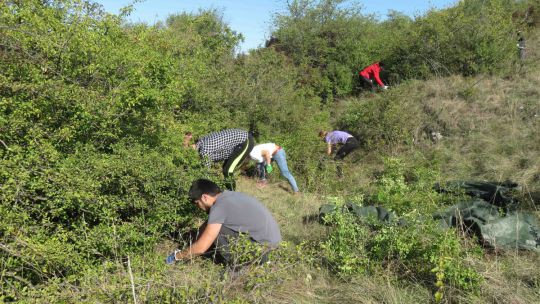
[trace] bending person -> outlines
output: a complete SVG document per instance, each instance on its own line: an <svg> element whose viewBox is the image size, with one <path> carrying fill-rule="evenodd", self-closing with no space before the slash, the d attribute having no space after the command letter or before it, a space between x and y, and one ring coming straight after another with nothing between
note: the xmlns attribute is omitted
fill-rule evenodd
<svg viewBox="0 0 540 304"><path fill-rule="evenodd" d="M257 162L257 169L259 176L259 185L264 186L266 183L266 172L271 173L273 169L271 164L272 160L275 160L280 170L281 175L286 178L291 186L294 193L298 193L299 191L297 184L294 177L289 171L286 159L286 154L284 149L274 143L257 144L249 154L251 158Z"/></svg>
<svg viewBox="0 0 540 304"><path fill-rule="evenodd" d="M384 66L383 62L376 62L366 67L361 71L359 73L363 85L368 87L372 90L374 90L375 86L373 82L374 78L378 85L384 89L388 89L388 86L384 84L382 80L380 78L380 72L384 70Z"/></svg>
<svg viewBox="0 0 540 304"><path fill-rule="evenodd" d="M211 133L199 139L194 147L198 151L200 156L204 159L206 165L210 168L211 162L215 162L224 161L223 166L223 173L225 180L225 185L228 190L233 190L237 187L234 177L234 170L242 163L254 146L254 139L247 131L239 129L226 129L221 131ZM189 140L186 139L192 134L185 133L184 146L189 146Z"/></svg>
<svg viewBox="0 0 540 304"><path fill-rule="evenodd" d="M332 155L332 147L338 145L342 145L337 151L334 160L339 161L343 160L346 156L359 147L360 145L357 139L349 133L343 131L335 130L330 132L326 131L319 131L319 137L323 139L327 144L327 155ZM337 166L337 173L339 177L342 177L342 171L341 166L339 163Z"/></svg>
<svg viewBox="0 0 540 304"><path fill-rule="evenodd" d="M209 180L200 179L193 182L188 194L191 201L201 209L209 214L207 222L204 226L203 231L196 241L187 248L182 250L176 250L165 259L167 264L205 254L212 253L218 254L229 266L235 262L231 247L241 234L247 235L251 241L265 247L260 257L261 261L265 260L268 251L276 248L281 240L281 236L279 226L268 209L255 198L243 193L230 191L222 191L217 184ZM209 250L213 245L213 250Z"/></svg>

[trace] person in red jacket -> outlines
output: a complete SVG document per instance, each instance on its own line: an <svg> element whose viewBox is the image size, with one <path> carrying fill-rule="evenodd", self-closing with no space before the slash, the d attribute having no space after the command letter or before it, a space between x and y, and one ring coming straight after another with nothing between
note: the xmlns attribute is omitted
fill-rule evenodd
<svg viewBox="0 0 540 304"><path fill-rule="evenodd" d="M380 71L384 70L384 66L383 62L376 62L368 66L361 71L359 72L360 78L363 84L370 88L372 90L373 90L375 86L373 82L373 77L379 86L386 90L388 86L384 84L380 78L380 74L379 76Z"/></svg>

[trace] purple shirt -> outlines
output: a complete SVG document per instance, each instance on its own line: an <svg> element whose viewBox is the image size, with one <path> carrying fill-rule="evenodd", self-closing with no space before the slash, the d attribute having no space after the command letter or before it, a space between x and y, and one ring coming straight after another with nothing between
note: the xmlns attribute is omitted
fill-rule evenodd
<svg viewBox="0 0 540 304"><path fill-rule="evenodd" d="M335 144L345 144L348 138L352 137L354 137L346 132L340 131L335 131L329 132L325 138L326 143Z"/></svg>

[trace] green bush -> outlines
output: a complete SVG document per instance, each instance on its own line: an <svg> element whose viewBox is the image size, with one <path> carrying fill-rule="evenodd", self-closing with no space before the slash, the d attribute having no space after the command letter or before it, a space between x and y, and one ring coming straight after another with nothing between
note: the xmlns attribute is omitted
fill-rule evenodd
<svg viewBox="0 0 540 304"><path fill-rule="evenodd" d="M284 52L291 57L294 63L303 68L308 85L312 87L317 95L322 97L326 101L332 101L334 97L343 97L351 92L357 87L353 80L359 69L377 59L377 50L368 50L363 44L369 44L368 40L374 38L373 34L375 24L371 18L362 16L359 7L347 5L341 0L309 1L299 0L291 2L288 7L290 11L286 14L278 14L274 20L275 29L272 34L277 40L276 49Z"/></svg>
<svg viewBox="0 0 540 304"><path fill-rule="evenodd" d="M401 75L410 75L414 77L428 77L428 74L419 74L422 70L437 75L447 75L457 73L465 75L472 75L484 72L493 72L506 71L515 56L514 26L511 15L516 6L510 2L497 0L487 1L468 0L459 2L456 6L444 10L428 12L425 16L416 19L413 25L406 27L410 34L408 40L403 44L393 46L404 56L389 56L389 63L393 66L399 66L402 70Z"/></svg>
<svg viewBox="0 0 540 304"><path fill-rule="evenodd" d="M370 262L367 255L368 253L365 247L367 241L370 233L368 228L357 223L353 214L346 211L332 213L324 218L325 223L332 225L332 228L325 240L320 245L324 262L328 264L333 271L338 274L345 277L357 274L366 273L369 269ZM340 206L344 203L338 203L337 206Z"/></svg>
<svg viewBox="0 0 540 304"><path fill-rule="evenodd" d="M137 144L125 142L114 146L112 154L103 154L88 146L79 147L78 152L64 159L58 159L53 163L41 160L47 156L42 152L31 159L31 154L24 154L24 160L11 159L0 161L3 168L13 168L2 187L0 198L2 202L12 202L11 208L2 208L3 224L0 228L0 236L5 248L0 254L6 259L4 267L10 271L15 282L29 282L36 284L53 277L73 275L103 259L110 259L136 252L144 252L152 249L154 245L165 237L175 236L178 231L191 225L193 206L188 203L185 192L194 177L207 175L206 170L197 169L198 156L186 154L176 159L171 155L165 155ZM25 265L33 265L30 269Z"/></svg>
<svg viewBox="0 0 540 304"><path fill-rule="evenodd" d="M393 90L375 98L371 98L366 100L356 100L348 105L344 114L338 123L338 128L349 131L363 141L367 150L377 150L387 152L393 151L396 147L409 145L413 144L414 136L423 116L420 106L413 101L402 99L402 92L399 89Z"/></svg>
<svg viewBox="0 0 540 304"><path fill-rule="evenodd" d="M376 61L385 61L388 75L392 85L410 78L424 79L430 77L454 74L473 75L487 72L492 73L511 72L515 56L515 31L517 26L512 20L512 14L521 4L512 1L494 0L487 1L475 0L461 1L455 5L446 9L430 11L413 19L392 10L386 20L382 21L361 13L361 9L343 0L322 0L316 1L298 0L289 2L287 14L277 14L274 20L275 29L272 34L276 40L274 47L290 56L295 64L304 68L307 75L314 75L308 79L308 84L314 88L317 95L330 102L335 97L342 97L356 91L359 84L357 74L362 68Z"/></svg>
<svg viewBox="0 0 540 304"><path fill-rule="evenodd" d="M446 285L466 291L477 291L482 280L480 275L472 268L465 263L464 259L468 252L461 244L460 238L455 230L444 231L434 222L429 219L409 215L405 217L407 224L402 226L392 225L380 229L367 245L369 249L369 257L391 268L399 274L414 280L422 281L426 280L439 287Z"/></svg>
<svg viewBox="0 0 540 304"><path fill-rule="evenodd" d="M216 12L203 12L199 15L185 15L169 20L169 26L126 25L122 17L104 13L100 6L85 1L60 0L56 1L9 1L0 6L1 33L0 38L0 129L2 144L0 183L0 211L3 219L0 231L2 269L7 273L0 284L5 300L17 299L19 290L33 287L59 277L70 277L103 261L150 250L159 241L172 236L191 225L193 207L187 203L185 192L193 178L211 175L208 169L201 166L197 152L181 148L183 132L192 129L196 120L203 130L212 128L200 115L209 101L202 79L213 73L208 67L232 57L234 47L241 37L232 32L221 20ZM219 31L220 35L209 37L209 32ZM230 118L226 117L220 125L226 125Z"/></svg>

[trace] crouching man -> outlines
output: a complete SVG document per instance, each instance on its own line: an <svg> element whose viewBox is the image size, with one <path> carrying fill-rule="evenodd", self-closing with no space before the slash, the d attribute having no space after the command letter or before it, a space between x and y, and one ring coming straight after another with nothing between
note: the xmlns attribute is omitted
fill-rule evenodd
<svg viewBox="0 0 540 304"><path fill-rule="evenodd" d="M208 220L202 232L195 242L185 249L181 250L176 250L165 260L169 264L178 261L209 253L210 249L219 254L226 264L232 264L231 245L240 238L240 234L245 235L253 242L261 244L264 248L263 252L276 248L281 240L280 228L268 209L255 198L243 193L231 191L222 191L217 184L209 180L200 179L193 182L188 195L192 202L209 214ZM266 259L265 255L260 258Z"/></svg>

